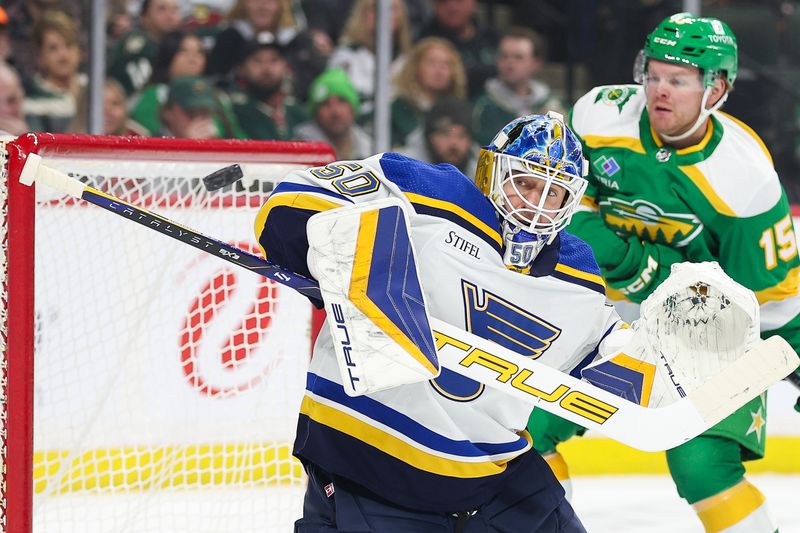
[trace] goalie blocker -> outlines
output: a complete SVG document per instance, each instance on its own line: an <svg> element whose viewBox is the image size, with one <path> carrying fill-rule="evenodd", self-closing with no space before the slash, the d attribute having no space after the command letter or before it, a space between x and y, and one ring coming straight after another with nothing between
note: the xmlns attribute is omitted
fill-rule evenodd
<svg viewBox="0 0 800 533"><path fill-rule="evenodd" d="M310 271L319 282L345 391L352 396L365 394L405 384L429 380L438 377L440 370L423 292L408 230L408 221L399 200L389 199L319 213L310 219L307 226L309 244L308 259Z"/></svg>
<svg viewBox="0 0 800 533"><path fill-rule="evenodd" d="M757 342L721 371L705 380L694 389L684 390L679 399L668 404L638 403L609 392L609 386L600 387L572 377L435 318L429 317L439 365L508 394L633 447L646 451L658 451L675 447L701 433L790 373L798 366L798 356L784 340L776 337ZM273 263L94 189L59 171L42 165L39 156L30 153L19 178L20 182L29 185L36 181L101 207L158 232L295 289L311 298L319 299L320 292L314 281L289 272ZM429 379L435 368L432 358L428 368L421 359L409 367L426 368L428 374L418 372L417 380ZM408 362L402 355L396 362L401 365ZM395 337L394 342L402 341L404 337ZM423 339L425 329L418 330ZM417 308L416 317L422 316ZM724 287L718 287L724 295Z"/></svg>

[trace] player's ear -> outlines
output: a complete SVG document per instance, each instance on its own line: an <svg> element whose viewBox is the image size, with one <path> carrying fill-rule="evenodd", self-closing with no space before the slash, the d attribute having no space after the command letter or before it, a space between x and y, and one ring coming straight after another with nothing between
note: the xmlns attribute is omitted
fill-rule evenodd
<svg viewBox="0 0 800 533"><path fill-rule="evenodd" d="M727 91L727 83L724 77L718 76L715 80L710 93L707 104L707 107L710 108L718 102L720 98L724 96Z"/></svg>

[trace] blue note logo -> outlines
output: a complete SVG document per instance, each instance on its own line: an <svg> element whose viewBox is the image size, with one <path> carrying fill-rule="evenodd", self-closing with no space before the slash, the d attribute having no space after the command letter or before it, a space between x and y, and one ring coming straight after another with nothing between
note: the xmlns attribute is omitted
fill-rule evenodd
<svg viewBox="0 0 800 533"><path fill-rule="evenodd" d="M465 308L467 330L479 336L497 343L520 354L535 359L542 355L560 335L560 329L496 294L485 290L463 279L462 286ZM482 384L442 367L440 376L431 382L436 391L450 399L463 402L473 400L481 395L486 385Z"/></svg>

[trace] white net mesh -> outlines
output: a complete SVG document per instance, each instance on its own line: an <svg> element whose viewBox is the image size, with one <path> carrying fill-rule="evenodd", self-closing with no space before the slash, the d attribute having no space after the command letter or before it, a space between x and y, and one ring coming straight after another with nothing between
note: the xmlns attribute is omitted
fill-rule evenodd
<svg viewBox="0 0 800 533"><path fill-rule="evenodd" d="M46 190L37 190L36 210L35 335L33 518L34 532L154 532L288 531L301 509L304 480L300 465L290 455L310 347L310 304L295 292L96 207ZM249 169L262 171L251 193L205 192L199 178L234 161L179 163L159 161L155 152L153 161L89 160L44 157L44 163L88 182L92 186L209 235L257 253L252 231L256 210L277 179L301 165L249 165Z"/></svg>

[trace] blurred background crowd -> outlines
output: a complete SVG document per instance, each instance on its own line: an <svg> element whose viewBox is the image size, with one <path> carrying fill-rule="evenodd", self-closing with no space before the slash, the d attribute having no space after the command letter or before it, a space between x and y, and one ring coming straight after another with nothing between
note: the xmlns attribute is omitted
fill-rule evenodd
<svg viewBox="0 0 800 533"><path fill-rule="evenodd" d="M102 134L119 135L292 140L318 140L330 143L339 159L359 159L374 153L376 42L376 0L108 0ZM647 33L664 17L683 10L686 3L674 0L391 0L390 139L391 149L431 162L449 162L471 175L479 146L486 144L502 126L516 116L553 110L565 112L578 97L595 85L631 83L633 63ZM0 129L15 136L28 131L87 133L90 0L1 0L0 19ZM725 110L749 124L767 143L791 201L800 203L800 4L799 0L699 1L700 13L727 21L739 39L740 74Z"/></svg>

